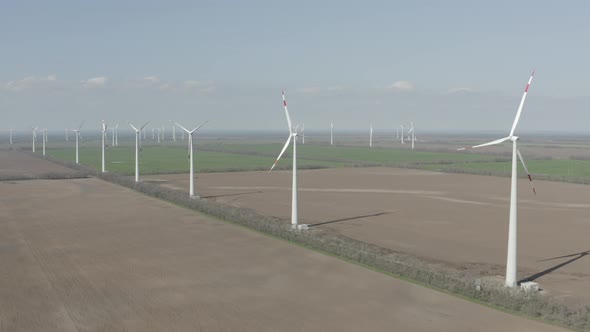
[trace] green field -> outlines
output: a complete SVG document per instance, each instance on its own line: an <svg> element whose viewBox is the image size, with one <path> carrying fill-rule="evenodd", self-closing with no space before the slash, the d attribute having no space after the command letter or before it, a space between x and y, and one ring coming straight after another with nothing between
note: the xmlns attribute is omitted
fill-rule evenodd
<svg viewBox="0 0 590 332"><path fill-rule="evenodd" d="M590 181L590 160L571 160L561 159L559 160L533 160L527 161L527 166L532 175L542 175L548 178L554 177L555 179L572 180L587 183L585 179ZM483 174L487 172L498 175L509 175L511 172L511 162L478 162L476 163L456 163L444 165L425 165L421 168L437 171L446 171L461 172L479 174ZM519 173L524 175L524 168L519 164Z"/></svg>
<svg viewBox="0 0 590 332"><path fill-rule="evenodd" d="M317 145L306 144L306 145L298 144L297 148L298 158L314 160L337 161L343 161L353 163L405 163L409 162L416 163L437 163L445 161L454 162L485 161L493 161L496 157L491 155L466 153L432 152L377 148L341 146ZM253 153L263 155L275 156L279 153L283 145L281 144L210 144L202 144L202 149L226 152L249 154ZM285 154L290 156L291 148Z"/></svg>
<svg viewBox="0 0 590 332"><path fill-rule="evenodd" d="M274 157L195 150L194 160L196 172L251 170L262 170L269 169L275 161ZM140 161L140 173L148 174L188 172L189 166L188 153L185 147L173 147L143 146ZM135 156L135 148L130 146L122 146L106 150L106 170L122 174L134 174ZM101 150L97 147L80 147L80 163L97 169L101 169ZM75 150L71 148L47 149L48 155L58 159L70 162L75 162ZM346 163L329 161L311 160L298 160L298 164L303 167L344 167ZM277 168L291 168L292 160L288 158L282 158Z"/></svg>
<svg viewBox="0 0 590 332"><path fill-rule="evenodd" d="M412 167L436 171L480 174L505 176L510 174L510 163L505 156L501 157L489 154L419 151L404 149L373 148L352 146L335 146L311 144L304 145L298 144L298 162L301 167L343 167L366 166ZM241 143L223 143L201 142L195 148L195 168L197 172L211 172L261 170L270 168L283 145L279 143L263 143L259 144ZM141 173L149 174L187 172L189 166L186 146L182 142L166 145L144 145L141 155ZM528 160L528 166L531 173L538 178L586 183L590 183L590 160L557 159L555 160ZM107 170L123 174L134 174L134 147L131 142L124 142L122 146L107 149ZM98 142L92 143L87 142L80 149L80 163L100 170L101 154ZM73 147L62 147L47 150L49 155L62 160L73 162L75 158L75 151ZM291 165L291 148L289 148L277 167L281 169L289 169ZM519 165L519 174L524 177L523 167Z"/></svg>

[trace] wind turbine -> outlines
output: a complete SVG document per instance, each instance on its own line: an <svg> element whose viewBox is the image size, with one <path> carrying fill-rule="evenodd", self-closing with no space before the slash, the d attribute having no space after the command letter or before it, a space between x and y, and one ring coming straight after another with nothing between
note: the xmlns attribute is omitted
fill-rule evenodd
<svg viewBox="0 0 590 332"><path fill-rule="evenodd" d="M373 134L373 128L371 123L370 125L370 138L369 142L370 148L372 148Z"/></svg>
<svg viewBox="0 0 590 332"><path fill-rule="evenodd" d="M145 141L146 137L146 131L144 130L142 130L143 134L143 138Z"/></svg>
<svg viewBox="0 0 590 332"><path fill-rule="evenodd" d="M105 147L107 131L107 125L103 119L102 124L102 173L104 173L106 172L105 167Z"/></svg>
<svg viewBox="0 0 590 332"><path fill-rule="evenodd" d="M185 131L188 134L189 138L188 143L189 161L190 167L189 165L190 173L189 192L190 198L200 198L197 196L195 196L194 191L194 177L193 146L193 133L195 132L209 121L204 122L204 123L197 127L192 130L189 130L180 125L181 124L175 123L175 124Z"/></svg>
<svg viewBox="0 0 590 332"><path fill-rule="evenodd" d="M512 141L513 146L512 157L511 189L510 200L509 228L506 271L506 276L505 285L512 288L517 286L517 163L519 158L532 186L532 179L521 154L517 146L518 136L514 136L515 131L520 118L521 114L528 90L532 81L535 71L533 71L526 86L513 123L512 127L508 136L503 138L479 145L473 146L470 148L476 148L495 145L508 141ZM534 186L533 187L533 193L536 194ZM461 148L460 150L464 150L467 148Z"/></svg>
<svg viewBox="0 0 590 332"><path fill-rule="evenodd" d="M414 122L410 121L411 128L410 129L407 133L412 135L408 138L411 140L411 145L412 143L411 149L414 150L415 135L413 123Z"/></svg>
<svg viewBox="0 0 590 332"><path fill-rule="evenodd" d="M400 136L401 140L401 144L404 144L404 126L402 125L400 125L401 129L401 134Z"/></svg>
<svg viewBox="0 0 590 332"><path fill-rule="evenodd" d="M332 121L330 124L330 145L333 145L333 130L334 126Z"/></svg>
<svg viewBox="0 0 590 332"><path fill-rule="evenodd" d="M32 133L33 137L32 144L32 150L33 154L35 152L35 148L36 136L37 136L36 132L38 128L39 127L32 127Z"/></svg>
<svg viewBox="0 0 590 332"><path fill-rule="evenodd" d="M80 130L81 128L84 123L84 120L83 120L78 128L79 129L73 129L76 135L76 164L79 164L79 148Z"/></svg>
<svg viewBox="0 0 590 332"><path fill-rule="evenodd" d="M114 125L111 129L112 139L112 147L114 147L116 142L115 141L115 129Z"/></svg>
<svg viewBox="0 0 590 332"><path fill-rule="evenodd" d="M141 136L141 131L149 122L149 121L145 123L139 128L139 129L129 122L128 122L131 127L135 130L135 139L136 143L135 160L135 182L139 182L139 153Z"/></svg>
<svg viewBox="0 0 590 332"><path fill-rule="evenodd" d="M157 142L160 143L161 139L161 135L160 128L155 129L157 130Z"/></svg>
<svg viewBox="0 0 590 332"><path fill-rule="evenodd" d="M176 138L175 129L174 122L171 120L169 120L172 124L173 122L172 127L172 132L173 142L176 142Z"/></svg>
<svg viewBox="0 0 590 332"><path fill-rule="evenodd" d="M305 139L304 128L305 130L304 125L304 124L303 122L301 131L302 137L302 144L305 144Z"/></svg>
<svg viewBox="0 0 590 332"><path fill-rule="evenodd" d="M11 127L10 132L10 138L9 136L10 140L10 145L14 144L13 143L13 130Z"/></svg>
<svg viewBox="0 0 590 332"><path fill-rule="evenodd" d="M396 140L399 139L399 128L396 128Z"/></svg>
<svg viewBox="0 0 590 332"><path fill-rule="evenodd" d="M69 140L69 130L67 127L65 130L65 141L68 142Z"/></svg>
<svg viewBox="0 0 590 332"><path fill-rule="evenodd" d="M43 130L43 156L47 155L46 154L46 150L47 134L47 129L43 129L42 132Z"/></svg>
<svg viewBox="0 0 590 332"><path fill-rule="evenodd" d="M293 153L292 188L292 206L291 222L293 230L298 228L298 196L297 173L297 164L296 153L297 133L298 127L294 128L292 126L291 120L289 115L286 101L284 91L282 91L282 95L284 108L287 120L289 131L289 137L286 142L278 157L268 172L272 171L289 145L293 138Z"/></svg>
<svg viewBox="0 0 590 332"><path fill-rule="evenodd" d="M113 145L118 146L118 122L115 126L115 144Z"/></svg>

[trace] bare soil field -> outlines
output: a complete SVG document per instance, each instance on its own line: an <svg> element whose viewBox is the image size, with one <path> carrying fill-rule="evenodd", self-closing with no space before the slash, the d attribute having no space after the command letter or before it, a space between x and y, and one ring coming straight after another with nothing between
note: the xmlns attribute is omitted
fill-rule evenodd
<svg viewBox="0 0 590 332"><path fill-rule="evenodd" d="M76 172L70 169L40 158L36 158L23 152L12 150L0 150L0 178L13 177L35 177L41 175L50 173L61 174L71 174Z"/></svg>
<svg viewBox="0 0 590 332"><path fill-rule="evenodd" d="M0 255L4 267L0 270L0 331L349 331L500 331L559 331L556 327L514 316L406 282L233 225L221 222L199 214L97 179L45 180L0 182Z"/></svg>
<svg viewBox="0 0 590 332"><path fill-rule="evenodd" d="M359 240L453 266L460 269L471 269L483 275L504 275L506 255L509 203L510 178L441 173L406 169L378 168L344 169L304 170L299 173L299 208L300 222L323 228ZM527 180L520 180L519 185L519 279L527 278L539 282L544 291L573 304L590 305L590 241L590 186L536 180L537 195L535 197ZM199 174L196 184L197 191L203 197L238 206L252 208L266 215L290 219L291 199L291 171L211 174ZM163 186L186 190L188 182L187 175L160 175L146 178L146 181L160 181Z"/></svg>

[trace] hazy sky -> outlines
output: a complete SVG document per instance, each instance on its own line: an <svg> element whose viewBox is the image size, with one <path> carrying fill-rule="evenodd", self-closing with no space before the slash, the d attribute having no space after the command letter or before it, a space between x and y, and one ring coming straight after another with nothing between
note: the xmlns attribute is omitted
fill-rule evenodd
<svg viewBox="0 0 590 332"><path fill-rule="evenodd" d="M336 128L363 129L372 122L377 130L387 130L412 119L419 130L458 130L462 129L509 130L524 87L533 68L537 70L521 122L523 131L555 130L589 132L590 93L585 78L590 69L590 23L587 18L590 4L580 1L284 1L5 1L0 9L0 109L3 115L0 129L36 125L53 128L72 126L85 118L88 127L98 126L101 119L124 122L128 120L160 123L172 119L191 125L210 119L209 129L286 129L280 92L284 87L294 123L304 122L309 129L327 128L333 119Z"/></svg>

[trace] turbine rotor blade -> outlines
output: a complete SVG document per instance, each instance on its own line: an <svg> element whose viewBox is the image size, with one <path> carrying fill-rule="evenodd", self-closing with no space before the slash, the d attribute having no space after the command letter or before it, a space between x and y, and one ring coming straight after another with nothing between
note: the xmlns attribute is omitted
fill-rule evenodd
<svg viewBox="0 0 590 332"><path fill-rule="evenodd" d="M190 134L190 131L184 127L179 124L175 122L175 124L186 132Z"/></svg>
<svg viewBox="0 0 590 332"><path fill-rule="evenodd" d="M273 170L276 165L285 151L288 147L290 143L293 136L294 135L290 134L288 139L285 144L282 150L274 163L270 169L269 172Z"/></svg>
<svg viewBox="0 0 590 332"><path fill-rule="evenodd" d="M292 135L293 132L292 129L292 125L288 110L286 101L285 97L284 90L282 90L282 95L284 108L288 124L289 131Z"/></svg>
<svg viewBox="0 0 590 332"><path fill-rule="evenodd" d="M494 145L500 144L510 139L510 137L506 137L486 143L481 144L474 146L470 147L473 148L477 148Z"/></svg>
<svg viewBox="0 0 590 332"><path fill-rule="evenodd" d="M534 69L525 88L518 110L509 135L510 137L514 135L515 130L519 121L523 107L528 91L529 88L533 78L535 72Z"/></svg>
<svg viewBox="0 0 590 332"><path fill-rule="evenodd" d="M129 124L136 132L140 132L139 131L134 125L129 122Z"/></svg>
<svg viewBox="0 0 590 332"><path fill-rule="evenodd" d="M197 127L193 129L190 133L194 133L195 132L202 127L207 123L210 121L208 120L204 122L204 123Z"/></svg>
<svg viewBox="0 0 590 332"><path fill-rule="evenodd" d="M79 131L83 125L85 121L86 120L83 120L80 125L78 129Z"/></svg>
<svg viewBox="0 0 590 332"><path fill-rule="evenodd" d="M151 121L147 121L147 122L143 124L140 128L140 132L147 124Z"/></svg>
<svg viewBox="0 0 590 332"><path fill-rule="evenodd" d="M486 143L474 146L458 148L457 151L464 151L470 149L477 148L481 147L494 145L502 143L510 139L510 137L507 137L500 139Z"/></svg>
<svg viewBox="0 0 590 332"><path fill-rule="evenodd" d="M532 187L532 189L535 196L536 194L536 190L531 176L529 172L523 157L519 149L517 149L517 153L518 157L520 160L524 169L527 174L529 180Z"/></svg>

